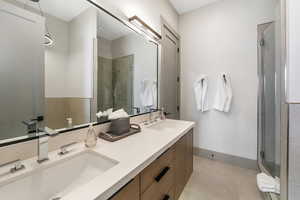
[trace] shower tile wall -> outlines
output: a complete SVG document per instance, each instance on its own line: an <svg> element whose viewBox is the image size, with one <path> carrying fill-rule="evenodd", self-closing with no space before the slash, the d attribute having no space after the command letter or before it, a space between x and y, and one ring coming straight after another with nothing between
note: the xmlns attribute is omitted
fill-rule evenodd
<svg viewBox="0 0 300 200"><path fill-rule="evenodd" d="M111 59L111 58L98 57L98 107L97 105L99 111L103 111L109 109L109 108L120 109L122 108L130 114L132 113L133 99L133 71L134 55L129 55L127 56L119 57Z"/></svg>
<svg viewBox="0 0 300 200"><path fill-rule="evenodd" d="M134 56L132 55L127 55L129 56L125 56L113 59L113 84L114 92L113 90L114 102L114 107L115 109L119 109L123 108L127 113L132 114L133 98L133 68Z"/></svg>
<svg viewBox="0 0 300 200"><path fill-rule="evenodd" d="M290 117L289 128L290 126L289 135L289 200L299 200L300 198L300 104L291 104L290 107Z"/></svg>
<svg viewBox="0 0 300 200"><path fill-rule="evenodd" d="M113 92L112 72L112 62L113 62L111 58L98 57L98 65L99 63L98 72L98 111L103 111L113 107L113 95L112 90Z"/></svg>

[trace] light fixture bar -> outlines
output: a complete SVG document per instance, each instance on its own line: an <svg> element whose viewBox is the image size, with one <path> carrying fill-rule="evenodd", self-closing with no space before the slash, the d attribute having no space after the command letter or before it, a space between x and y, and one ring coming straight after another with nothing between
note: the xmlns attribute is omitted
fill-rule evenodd
<svg viewBox="0 0 300 200"><path fill-rule="evenodd" d="M134 16L129 18L129 21L132 23L134 23L140 26L144 29L146 30L159 39L160 39L163 37L152 28L141 19L137 16L136 15Z"/></svg>

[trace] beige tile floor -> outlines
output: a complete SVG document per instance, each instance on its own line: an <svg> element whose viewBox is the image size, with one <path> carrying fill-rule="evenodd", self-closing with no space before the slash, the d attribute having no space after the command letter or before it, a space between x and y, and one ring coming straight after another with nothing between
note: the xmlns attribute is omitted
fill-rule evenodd
<svg viewBox="0 0 300 200"><path fill-rule="evenodd" d="M180 200L263 200L263 199L256 186L256 176L257 172L253 170L246 169L231 165L222 162L210 160L205 158L198 157L194 157L194 171L189 181L180 198Z"/></svg>

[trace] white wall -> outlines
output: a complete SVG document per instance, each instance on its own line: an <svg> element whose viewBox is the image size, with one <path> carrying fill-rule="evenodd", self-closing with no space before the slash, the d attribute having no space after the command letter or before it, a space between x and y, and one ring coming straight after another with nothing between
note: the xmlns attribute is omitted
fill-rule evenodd
<svg viewBox="0 0 300 200"><path fill-rule="evenodd" d="M298 0L287 0L287 41L287 74L288 78L287 85L287 101L290 103L300 103L300 93L299 89L300 79L299 80L300 69L299 65L300 65L299 53L300 49L300 41L299 37L300 31L300 19L299 21L300 13L299 11L300 7L300 1Z"/></svg>
<svg viewBox="0 0 300 200"><path fill-rule="evenodd" d="M46 16L48 27L54 40L54 45L50 47L45 47L45 96L49 98L69 97L88 98L92 98L93 78L93 39L95 39L97 35L97 18L96 11L94 8L90 8L85 11L68 22L62 20L52 16Z"/></svg>
<svg viewBox="0 0 300 200"><path fill-rule="evenodd" d="M181 64L182 74L182 119L196 121L197 123L195 134L195 146L206 149L251 159L257 159L257 103L257 25L274 20L275 0L227 0L215 3L186 14L180 16L179 28L181 36L182 56ZM192 86L197 77L201 74L207 74L209 77L209 88L208 99L211 107L215 96L217 75L222 72L227 72L231 75L234 98L231 111L227 114L222 113L212 110L204 114L196 111L194 96Z"/></svg>
<svg viewBox="0 0 300 200"><path fill-rule="evenodd" d="M66 69L68 64L69 50L69 28L68 23L55 17L47 16L47 24L50 31L51 29L51 35L55 41L54 45L50 47L45 47L45 97L66 97Z"/></svg>
<svg viewBox="0 0 300 200"><path fill-rule="evenodd" d="M69 63L66 73L67 77L67 85L68 97L92 98L93 92L93 58L94 54L93 45L93 41L97 36L97 14L95 8L89 8L74 19L69 23L70 29L70 33L69 42L70 46Z"/></svg>
<svg viewBox="0 0 300 200"><path fill-rule="evenodd" d="M134 76L133 74L134 80L133 84L134 86L134 107L142 107L140 96L140 90L142 81L145 80L157 81L157 46L149 42L142 37L135 34L131 34L117 39L112 42L112 52L113 58L116 58L129 55L134 55L134 67L133 65Z"/></svg>
<svg viewBox="0 0 300 200"><path fill-rule="evenodd" d="M100 56L106 58L113 58L112 53L112 41L106 39L101 37L100 39L98 36L98 56Z"/></svg>
<svg viewBox="0 0 300 200"><path fill-rule="evenodd" d="M154 28L157 32L161 33L160 16L164 17L169 24L176 30L178 30L178 14L168 0L115 0L111 1L107 0L93 0L106 8L110 7L112 11L119 12L123 14L128 18L137 15L149 25Z"/></svg>

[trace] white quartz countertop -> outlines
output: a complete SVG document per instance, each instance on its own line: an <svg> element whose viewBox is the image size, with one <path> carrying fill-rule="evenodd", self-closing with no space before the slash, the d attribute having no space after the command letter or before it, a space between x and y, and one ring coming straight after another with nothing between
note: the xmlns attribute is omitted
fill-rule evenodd
<svg viewBox="0 0 300 200"><path fill-rule="evenodd" d="M113 143L102 140L98 140L98 143L96 147L91 150L95 152L114 160L118 162L115 166L80 187L64 196L60 200L106 200L141 172L146 167L151 163L165 151L178 141L185 134L194 127L195 123L186 121L172 120L167 120L161 121L149 127L142 127L142 132L139 133ZM36 168L41 167L37 164L30 164L30 162L34 162L35 159L30 159L24 162L29 167L21 173L25 176ZM75 148L74 152L64 158L65 159L72 155L86 150L83 144L78 144ZM60 160L57 156L57 152L51 152L49 156L51 161ZM1 183L6 182L3 176L0 180L0 191L1 189ZM15 179L18 177L6 177L9 179ZM44 164L46 167L47 163Z"/></svg>

